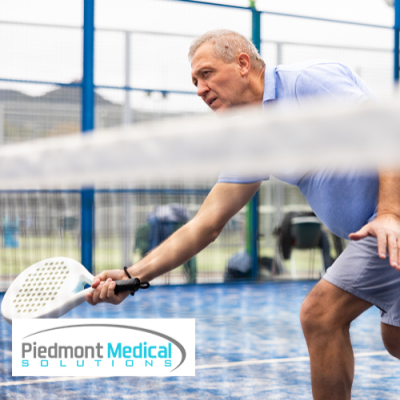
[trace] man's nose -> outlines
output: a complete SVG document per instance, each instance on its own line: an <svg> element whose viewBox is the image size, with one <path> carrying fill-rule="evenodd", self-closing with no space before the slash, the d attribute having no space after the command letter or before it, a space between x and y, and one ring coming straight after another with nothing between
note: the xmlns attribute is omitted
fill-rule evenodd
<svg viewBox="0 0 400 400"><path fill-rule="evenodd" d="M197 91L198 96L203 97L209 90L208 86L203 81L199 80L198 82Z"/></svg>

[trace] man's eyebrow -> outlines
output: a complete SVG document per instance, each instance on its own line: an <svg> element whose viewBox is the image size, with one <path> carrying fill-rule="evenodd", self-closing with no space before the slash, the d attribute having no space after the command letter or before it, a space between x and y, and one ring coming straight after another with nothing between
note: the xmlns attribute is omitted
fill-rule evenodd
<svg viewBox="0 0 400 400"><path fill-rule="evenodd" d="M199 75L199 74L205 70L213 70L213 67L209 66L204 66L194 71L193 76Z"/></svg>
<svg viewBox="0 0 400 400"><path fill-rule="evenodd" d="M195 86L197 86L197 79L194 77L199 75L205 70L213 70L213 67L211 66L204 66L196 70L192 73L192 81Z"/></svg>

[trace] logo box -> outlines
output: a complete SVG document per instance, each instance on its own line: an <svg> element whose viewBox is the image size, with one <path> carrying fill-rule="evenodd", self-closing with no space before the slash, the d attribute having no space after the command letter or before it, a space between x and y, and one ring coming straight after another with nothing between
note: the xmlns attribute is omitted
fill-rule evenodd
<svg viewBox="0 0 400 400"><path fill-rule="evenodd" d="M195 319L14 319L12 327L12 376L195 376Z"/></svg>

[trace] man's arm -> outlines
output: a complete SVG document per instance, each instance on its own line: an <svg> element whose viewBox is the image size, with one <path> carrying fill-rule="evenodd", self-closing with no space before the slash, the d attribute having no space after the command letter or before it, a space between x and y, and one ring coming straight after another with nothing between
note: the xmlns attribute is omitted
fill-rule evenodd
<svg viewBox="0 0 400 400"><path fill-rule="evenodd" d="M379 194L377 218L373 221L365 226L357 232L348 236L352 240L359 240L367 236L373 236L377 237L378 245L378 253L380 258L386 258L387 248L389 252L390 265L400 271L400 171L380 171L379 176Z"/></svg>
<svg viewBox="0 0 400 400"><path fill-rule="evenodd" d="M141 282L149 281L181 265L198 253L216 239L229 219L239 211L254 195L260 186L261 182L243 184L219 183L213 188L195 217L176 232L139 262L128 269L131 276L139 278ZM121 293L115 296L114 291L115 284L111 281L127 278L123 270L111 270L102 272L94 281L92 286L96 289L91 295L87 295L86 299L90 304L94 305L100 302L109 302L117 305L129 294Z"/></svg>

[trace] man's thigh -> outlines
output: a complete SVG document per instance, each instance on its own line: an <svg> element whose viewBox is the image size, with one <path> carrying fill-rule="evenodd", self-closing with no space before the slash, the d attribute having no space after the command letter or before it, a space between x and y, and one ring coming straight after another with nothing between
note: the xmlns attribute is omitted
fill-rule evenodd
<svg viewBox="0 0 400 400"><path fill-rule="evenodd" d="M325 274L324 279L337 287L358 298L366 301L378 307L381 311L382 322L389 325L400 326L400 273L390 266L388 259L383 260L379 258L377 250L377 242L375 237L368 237L359 241L350 243L345 250Z"/></svg>

